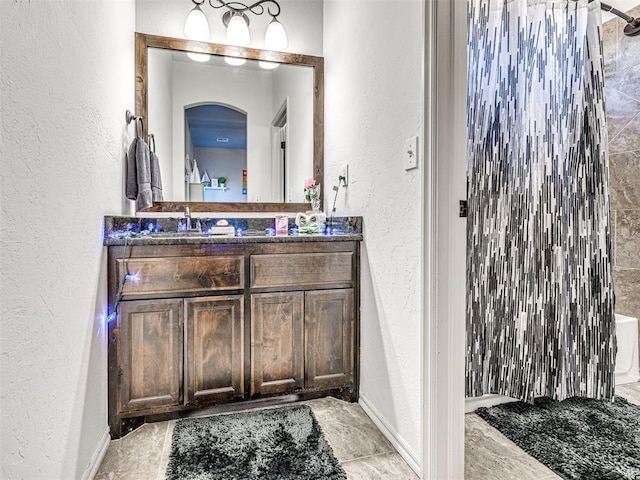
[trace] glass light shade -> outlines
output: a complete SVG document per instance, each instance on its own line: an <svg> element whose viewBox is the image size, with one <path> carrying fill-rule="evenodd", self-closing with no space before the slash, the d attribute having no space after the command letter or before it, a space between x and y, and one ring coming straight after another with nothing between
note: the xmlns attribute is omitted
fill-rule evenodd
<svg viewBox="0 0 640 480"><path fill-rule="evenodd" d="M265 38L265 48L272 50L281 50L287 47L288 41L287 35L281 23L277 19L273 18L273 19L269 24L266 31Z"/></svg>
<svg viewBox="0 0 640 480"><path fill-rule="evenodd" d="M277 68L279 65L279 63L274 62L262 61L258 61L259 65L261 68L269 70Z"/></svg>
<svg viewBox="0 0 640 480"><path fill-rule="evenodd" d="M187 52L187 56L191 59L197 62L206 62L212 57L208 54L197 53L191 52Z"/></svg>
<svg viewBox="0 0 640 480"><path fill-rule="evenodd" d="M250 35L248 27L244 19L241 15L233 15L229 21L227 28L226 37L227 43L234 45L243 46L247 45L250 41Z"/></svg>
<svg viewBox="0 0 640 480"><path fill-rule="evenodd" d="M230 65L235 66L240 66L247 62L245 58L228 57L224 57L225 62Z"/></svg>
<svg viewBox="0 0 640 480"><path fill-rule="evenodd" d="M210 33L208 23L204 13L198 4L189 13L185 22L184 32L186 37L193 40L204 41L208 41Z"/></svg>

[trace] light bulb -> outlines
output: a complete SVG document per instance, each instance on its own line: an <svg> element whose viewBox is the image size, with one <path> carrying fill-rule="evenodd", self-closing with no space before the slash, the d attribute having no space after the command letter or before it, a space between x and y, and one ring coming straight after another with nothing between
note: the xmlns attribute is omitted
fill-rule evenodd
<svg viewBox="0 0 640 480"><path fill-rule="evenodd" d="M279 65L279 63L264 61L259 61L259 66L264 69L271 70L277 68Z"/></svg>
<svg viewBox="0 0 640 480"><path fill-rule="evenodd" d="M196 5L189 13L185 22L184 33L187 38L200 41L209 41L209 26L204 12L201 10L199 5Z"/></svg>
<svg viewBox="0 0 640 480"><path fill-rule="evenodd" d="M288 39L284 28L280 22L275 18L269 23L266 31L265 38L265 48L272 50L280 50L285 49L288 43Z"/></svg>
<svg viewBox="0 0 640 480"><path fill-rule="evenodd" d="M246 59L242 58L230 57L224 57L225 62L230 65L235 66L240 66L246 63Z"/></svg>
<svg viewBox="0 0 640 480"><path fill-rule="evenodd" d="M212 57L208 54L189 52L187 52L187 56L191 59L197 62L206 62Z"/></svg>
<svg viewBox="0 0 640 480"><path fill-rule="evenodd" d="M227 43L234 45L243 46L247 45L250 41L250 35L248 26L242 15L232 15L228 25L226 35Z"/></svg>

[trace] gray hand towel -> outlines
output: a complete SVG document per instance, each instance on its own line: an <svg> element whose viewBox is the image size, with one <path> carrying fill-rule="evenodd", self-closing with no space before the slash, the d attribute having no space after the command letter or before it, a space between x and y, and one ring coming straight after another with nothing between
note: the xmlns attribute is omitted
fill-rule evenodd
<svg viewBox="0 0 640 480"><path fill-rule="evenodd" d="M136 137L132 142L127 155L127 170L126 193L127 199L136 200L136 205L138 210L142 210L152 206L151 175L150 155L148 146L141 138Z"/></svg>
<svg viewBox="0 0 640 480"><path fill-rule="evenodd" d="M155 152L150 152L151 181L152 201L155 202L163 201L162 183L161 178L159 162L159 158Z"/></svg>

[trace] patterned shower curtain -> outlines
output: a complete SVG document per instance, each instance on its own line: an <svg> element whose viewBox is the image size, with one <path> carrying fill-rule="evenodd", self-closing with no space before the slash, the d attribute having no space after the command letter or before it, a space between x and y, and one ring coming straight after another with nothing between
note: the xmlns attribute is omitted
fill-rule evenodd
<svg viewBox="0 0 640 480"><path fill-rule="evenodd" d="M532 402L534 397L545 396L560 400L574 396L613 398L615 347L611 257L608 158L604 103L600 2L525 0L469 0L468 91L468 214L466 395L500 394Z"/></svg>

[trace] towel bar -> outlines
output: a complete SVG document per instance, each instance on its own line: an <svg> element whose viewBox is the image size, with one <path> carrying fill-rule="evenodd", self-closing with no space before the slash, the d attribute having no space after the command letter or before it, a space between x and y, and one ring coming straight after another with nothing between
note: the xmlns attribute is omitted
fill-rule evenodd
<svg viewBox="0 0 640 480"><path fill-rule="evenodd" d="M136 125L136 136L140 136L138 137L144 138L144 124L143 119L142 117L138 117L132 114L130 110L126 110L125 114L126 116L126 121L129 125L132 121L137 120ZM140 124L141 128L141 135L138 135L138 123Z"/></svg>

